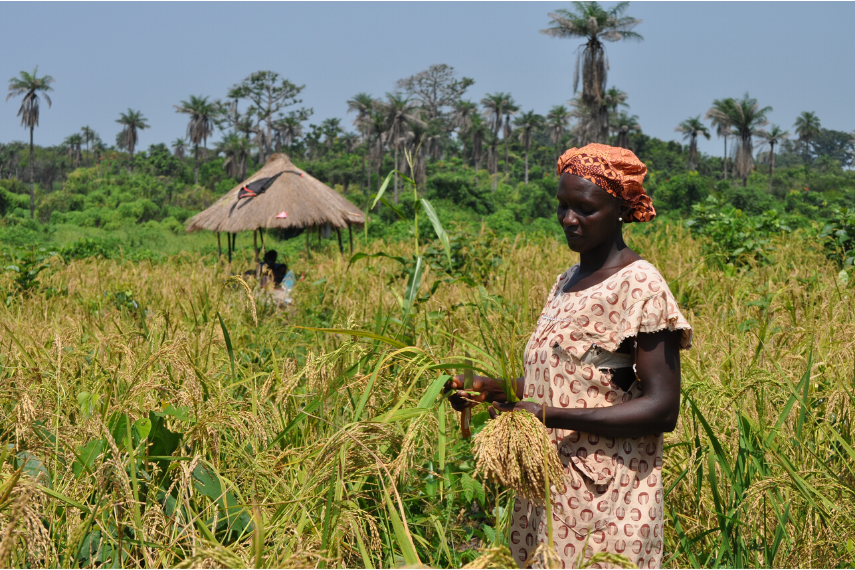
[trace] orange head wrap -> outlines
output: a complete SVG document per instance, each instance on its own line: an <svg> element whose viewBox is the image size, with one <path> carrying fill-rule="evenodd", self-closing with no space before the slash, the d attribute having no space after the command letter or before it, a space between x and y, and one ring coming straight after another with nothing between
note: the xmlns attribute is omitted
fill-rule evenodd
<svg viewBox="0 0 855 570"><path fill-rule="evenodd" d="M560 157L557 164L557 172L559 176L564 173L574 174L592 182L631 207L628 222L644 222L652 220L656 215L651 199L641 185L648 168L642 163L631 150L595 143L579 148L571 148Z"/></svg>

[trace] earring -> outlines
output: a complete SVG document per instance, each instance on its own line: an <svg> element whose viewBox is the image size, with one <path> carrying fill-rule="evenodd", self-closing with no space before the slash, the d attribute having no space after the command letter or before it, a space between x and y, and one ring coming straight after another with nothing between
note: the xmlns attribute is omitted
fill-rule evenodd
<svg viewBox="0 0 855 570"><path fill-rule="evenodd" d="M623 218L621 217L618 218L619 222L623 222Z"/></svg>

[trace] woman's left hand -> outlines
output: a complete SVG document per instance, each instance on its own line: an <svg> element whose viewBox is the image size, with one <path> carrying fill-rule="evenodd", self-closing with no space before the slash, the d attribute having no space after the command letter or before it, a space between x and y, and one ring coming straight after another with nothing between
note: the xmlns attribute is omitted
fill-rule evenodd
<svg viewBox="0 0 855 570"><path fill-rule="evenodd" d="M532 402L519 401L514 403L500 402L494 402L493 405L497 410L501 412L523 411L533 414L539 421L544 422L543 411L543 405Z"/></svg>

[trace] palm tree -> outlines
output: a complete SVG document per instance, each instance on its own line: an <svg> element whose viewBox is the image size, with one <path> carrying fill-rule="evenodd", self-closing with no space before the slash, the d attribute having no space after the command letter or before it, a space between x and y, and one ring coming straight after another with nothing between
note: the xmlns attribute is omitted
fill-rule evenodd
<svg viewBox="0 0 855 570"><path fill-rule="evenodd" d="M629 142L629 132L641 132L641 128L638 122L638 117L635 115L629 115L622 111L613 121L616 126L617 136L616 146L623 148L630 149Z"/></svg>
<svg viewBox="0 0 855 570"><path fill-rule="evenodd" d="M597 1L574 2L573 11L561 9L549 14L551 27L540 32L557 38L586 38L586 43L579 46L573 80L573 88L574 94L578 89L580 77L582 81L582 91L581 100L584 104L584 108L591 110L593 114L600 114L605 92L609 65L603 42L612 42L624 40L643 40L642 36L632 30L642 21L637 19L623 15L629 5L628 1L620 2L606 11ZM608 142L603 139L596 142Z"/></svg>
<svg viewBox="0 0 855 570"><path fill-rule="evenodd" d="M100 169L100 160L103 155L106 151L106 147L100 137L96 137L92 145L92 153L96 163L99 164Z"/></svg>
<svg viewBox="0 0 855 570"><path fill-rule="evenodd" d="M569 121L572 116L570 110L563 105L554 105L546 116L547 126L549 134L549 140L556 146L556 161L561 153L560 146L568 125Z"/></svg>
<svg viewBox="0 0 855 570"><path fill-rule="evenodd" d="M302 135L303 131L303 126L300 117L290 112L287 116L280 118L273 122L272 127L274 131L274 136L277 146L277 152L281 152L283 146L290 149L296 139Z"/></svg>
<svg viewBox="0 0 855 570"><path fill-rule="evenodd" d="M537 114L532 110L521 114L514 121L516 127L519 132L519 139L523 144L525 152L525 185L528 185L529 171L529 152L531 145L531 135L532 131L543 127L544 123L544 119L541 115Z"/></svg>
<svg viewBox="0 0 855 570"><path fill-rule="evenodd" d="M199 147L200 142L206 150L206 140L213 134L214 126L214 119L219 111L218 105L209 102L208 97L196 96L191 95L189 101L181 101L181 105L174 105L176 112L190 115L187 131L187 136L194 147L194 183L198 185Z"/></svg>
<svg viewBox="0 0 855 570"><path fill-rule="evenodd" d="M477 113L477 104L468 100L458 100L454 105L451 119L453 128L457 129L459 134L467 132L471 126L473 118Z"/></svg>
<svg viewBox="0 0 855 570"><path fill-rule="evenodd" d="M612 119L619 111L621 107L630 108L626 101L629 95L616 87L611 87L605 92L601 109L601 122L600 126L601 132L600 136L608 138L609 131L613 129L617 131L617 126Z"/></svg>
<svg viewBox="0 0 855 570"><path fill-rule="evenodd" d="M129 108L127 113L120 113L120 118L115 121L124 126L120 136L123 144L129 150L130 160L130 170L133 171L133 158L135 146L138 142L138 131L150 128L146 120L140 111L136 111Z"/></svg>
<svg viewBox="0 0 855 570"><path fill-rule="evenodd" d="M372 96L366 93L362 92L347 101L348 105L348 112L356 112L357 115L353 123L362 136L363 142L362 160L363 180L363 187L365 193L369 185L367 178L366 155L368 148L367 142L370 135L370 114L375 102Z"/></svg>
<svg viewBox="0 0 855 570"><path fill-rule="evenodd" d="M76 133L66 137L67 138L62 142L66 149L66 153L71 162L74 164L75 168L80 166L82 150L83 138L81 134Z"/></svg>
<svg viewBox="0 0 855 570"><path fill-rule="evenodd" d="M764 141L763 146L769 145L768 161L769 165L769 191L771 194L772 188L772 180L775 161L774 146L789 138L789 132L783 130L777 125L772 125L768 131L762 130L757 133L760 138Z"/></svg>
<svg viewBox="0 0 855 570"><path fill-rule="evenodd" d="M405 141L404 135L411 124L416 124L423 127L425 124L420 117L418 102L398 94L387 93L387 101L383 103L382 107L385 118L385 130L394 147L394 157L395 171L399 170L399 149ZM394 200L397 205L399 190L397 172L395 173Z"/></svg>
<svg viewBox="0 0 855 570"><path fill-rule="evenodd" d="M486 121L480 115L475 115L471 117L470 125L466 132L472 146L472 156L476 177L476 186L477 184L477 174L480 167L481 160L483 153L483 145L485 141L490 135L490 130Z"/></svg>
<svg viewBox="0 0 855 570"><path fill-rule="evenodd" d="M49 86L56 81L49 75L37 77L37 66L32 74L21 71L18 78L9 79L7 102L10 98L24 95L17 115L21 117L21 125L29 129L30 138L29 147L30 193L30 211L31 219L34 218L34 202L33 137L34 127L39 125L40 104L39 93L42 93L50 108L52 99L46 94L54 89Z"/></svg>
<svg viewBox="0 0 855 570"><path fill-rule="evenodd" d="M756 99L750 97L746 91L742 99L734 99L731 116L731 123L733 127L733 135L737 138L736 143L737 145L734 162L735 173L743 179L743 187L747 187L747 179L753 167L753 137L757 136L762 127L769 123L765 115L773 110L771 106L761 108Z"/></svg>
<svg viewBox="0 0 855 570"><path fill-rule="evenodd" d="M569 101L571 118L576 119L572 131L577 146L584 146L592 142L597 142L600 131L600 120L598 109L584 103L579 96Z"/></svg>
<svg viewBox="0 0 855 570"><path fill-rule="evenodd" d="M723 178L727 181L727 140L731 133L733 108L734 98L715 99L712 106L705 114L705 119L711 120L712 124L716 127L716 132L717 136L722 137L724 141L723 168Z"/></svg>
<svg viewBox="0 0 855 570"><path fill-rule="evenodd" d="M174 156L182 160L185 156L186 150L186 141L182 138L178 138L173 141L171 145L174 153Z"/></svg>
<svg viewBox="0 0 855 570"><path fill-rule="evenodd" d="M704 136L709 141L710 135L708 128L700 121L700 114L696 117L690 118L680 123L674 130L683 134L683 140L690 139L689 151L688 170L691 171L697 170L697 139L698 135Z"/></svg>
<svg viewBox="0 0 855 570"><path fill-rule="evenodd" d="M498 93L488 94L481 100L481 104L485 107L483 114L487 120L492 132L492 137L488 159L488 167L493 177L493 190L497 189L497 170L498 166L497 147L499 133L502 129L506 106L513 105L513 99L509 93L496 92Z"/></svg>
<svg viewBox="0 0 855 570"><path fill-rule="evenodd" d="M223 167L230 178L239 181L245 179L247 171L249 157L251 148L249 140L235 132L232 132L225 136L223 140L220 144L218 150L224 154L225 160L223 163Z"/></svg>
<svg viewBox="0 0 855 570"><path fill-rule="evenodd" d="M803 143L806 161L808 168L810 168L810 144L815 137L820 133L821 127L820 120L814 112L802 112L796 120L794 124L795 132L799 139Z"/></svg>
<svg viewBox="0 0 855 570"><path fill-rule="evenodd" d="M96 132L88 126L81 127L81 133L83 141L86 145L86 154L89 155L91 161L90 144L96 140L98 136Z"/></svg>
<svg viewBox="0 0 855 570"><path fill-rule="evenodd" d="M505 178L507 179L509 166L509 140L513 133L513 130L511 120L511 116L517 113L520 108L511 98L505 108L505 117L503 131L503 138L505 142L505 150L504 173Z"/></svg>

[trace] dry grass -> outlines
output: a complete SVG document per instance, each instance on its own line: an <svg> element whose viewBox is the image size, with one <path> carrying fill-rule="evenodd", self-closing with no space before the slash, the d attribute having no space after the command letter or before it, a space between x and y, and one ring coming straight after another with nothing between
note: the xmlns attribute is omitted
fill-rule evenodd
<svg viewBox="0 0 855 570"><path fill-rule="evenodd" d="M62 265L41 280L59 294L37 293L0 308L0 549L0 565L37 567L121 565L126 566L462 566L507 540L509 492L471 479L474 465L470 444L455 437L456 414L433 398L420 401L468 340L474 346L499 347L517 363L554 277L575 261L560 244L522 238L492 246L501 260L479 289L459 283L440 283L434 295L420 303L412 320L414 347L399 349L371 338L296 330L292 324L358 329L397 338L403 284L397 263L381 258L366 259L347 271L347 260L335 253L293 262L311 270L294 293L300 304L295 315L259 305L256 318L241 285L224 285L228 272L209 260L180 255L161 265L91 260ZM666 436L666 564L672 566L829 567L853 565L855 525L855 456L852 433L855 374L855 307L852 290L835 281L836 270L804 235L777 240L773 263L726 274L702 264L699 245L676 226L657 226L631 236L630 242L665 275L695 330L694 348L683 357L684 408L676 431ZM178 433L175 447L142 436L148 419L161 438ZM427 270L420 293L424 296L441 274ZM404 246L376 245L373 251L404 252ZM130 292L139 309L127 303L121 292Z"/></svg>

